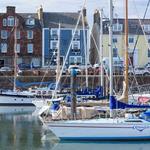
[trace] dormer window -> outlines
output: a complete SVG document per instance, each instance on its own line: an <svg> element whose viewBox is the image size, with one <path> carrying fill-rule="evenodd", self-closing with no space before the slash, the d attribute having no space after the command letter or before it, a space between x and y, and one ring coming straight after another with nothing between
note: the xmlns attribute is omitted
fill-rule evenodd
<svg viewBox="0 0 150 150"><path fill-rule="evenodd" d="M30 17L29 15L29 17L26 21L26 25L35 25L35 19Z"/></svg>
<svg viewBox="0 0 150 150"><path fill-rule="evenodd" d="M58 29L51 29L51 38L53 39L57 39L58 37Z"/></svg>
<svg viewBox="0 0 150 150"><path fill-rule="evenodd" d="M15 23L13 22L15 21L13 16L9 16L7 19L7 25L10 26L14 26Z"/></svg>
<svg viewBox="0 0 150 150"><path fill-rule="evenodd" d="M150 25L146 24L147 25L143 25L143 30L146 32L150 32Z"/></svg>
<svg viewBox="0 0 150 150"><path fill-rule="evenodd" d="M73 30L72 33L72 35L74 35L74 39L79 39L80 37L80 30L75 30L77 31ZM74 33L74 32L75 32L76 33Z"/></svg>
<svg viewBox="0 0 150 150"><path fill-rule="evenodd" d="M120 32L118 31L122 31L123 27L123 25L118 23L114 24L113 25L113 31Z"/></svg>

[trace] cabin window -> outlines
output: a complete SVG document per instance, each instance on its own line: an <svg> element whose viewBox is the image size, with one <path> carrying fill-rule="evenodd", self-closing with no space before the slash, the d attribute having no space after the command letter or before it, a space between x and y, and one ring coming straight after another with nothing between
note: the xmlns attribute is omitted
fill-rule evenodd
<svg viewBox="0 0 150 150"><path fill-rule="evenodd" d="M7 39L8 35L8 32L5 30L1 30L1 39Z"/></svg>
<svg viewBox="0 0 150 150"><path fill-rule="evenodd" d="M27 44L27 49L28 53L33 53L33 44Z"/></svg>
<svg viewBox="0 0 150 150"><path fill-rule="evenodd" d="M7 43L1 43L1 53L7 53Z"/></svg>
<svg viewBox="0 0 150 150"><path fill-rule="evenodd" d="M15 20L13 16L9 16L7 19L7 22L8 26L14 26L15 22L14 20Z"/></svg>
<svg viewBox="0 0 150 150"><path fill-rule="evenodd" d="M27 33L27 39L33 39L33 31L32 30L28 30Z"/></svg>
<svg viewBox="0 0 150 150"><path fill-rule="evenodd" d="M7 19L5 17L3 20L3 26L7 26Z"/></svg>
<svg viewBox="0 0 150 150"><path fill-rule="evenodd" d="M134 120L130 119L132 120L125 120L125 122L128 122L131 123L129 122L133 123L131 122L140 123L143 121L141 120Z"/></svg>

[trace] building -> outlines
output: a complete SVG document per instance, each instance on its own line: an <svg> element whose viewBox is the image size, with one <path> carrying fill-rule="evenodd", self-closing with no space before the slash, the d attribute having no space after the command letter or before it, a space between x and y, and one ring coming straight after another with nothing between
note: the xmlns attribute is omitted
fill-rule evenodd
<svg viewBox="0 0 150 150"><path fill-rule="evenodd" d="M129 31L128 34L128 42L129 44L128 49L130 60L134 67L142 67L149 62L150 62L150 44L149 46L150 40L150 19L140 19L142 20L136 19L129 19L128 22ZM125 29L125 20L120 18L114 18L113 21L113 57L119 57L124 58L125 50L125 37L124 33ZM103 20L103 47L104 57L109 57L109 21L107 18L104 22ZM98 31L94 32L98 34ZM95 26L95 25L96 24L92 25ZM99 24L96 25L99 26Z"/></svg>
<svg viewBox="0 0 150 150"><path fill-rule="evenodd" d="M16 8L12 6L8 6L6 12L7 13L0 13L0 66L8 66L13 68L15 52L14 45L14 34L16 33L16 38L17 42L16 41L17 64L23 63L27 64L31 64L35 66L39 66L41 65L42 53L42 34L41 25L38 18L38 13L16 13L15 9ZM16 32L15 32L14 33L15 25L17 23Z"/></svg>
<svg viewBox="0 0 150 150"><path fill-rule="evenodd" d="M67 13L63 12L63 13L59 12L53 13L55 12L43 12L42 7L40 11L41 21L43 26L42 37L43 40L42 45L42 53L43 51L42 58L42 65L43 67L50 66L56 66L57 62L56 60L58 48L58 41L60 44L60 64L62 65L66 59L65 65L68 67L69 65L74 64L85 65L85 61L89 62L89 57L88 59L89 54L88 50L89 50L88 26L86 18L86 9L83 9L83 14L82 16L80 12L74 13ZM60 30L60 40L59 42L59 38L58 35ZM78 21L78 24L76 32L75 28L77 24ZM73 36L74 30L75 32L74 37ZM59 23L60 25L60 29L59 28ZM67 55L68 52L68 57Z"/></svg>

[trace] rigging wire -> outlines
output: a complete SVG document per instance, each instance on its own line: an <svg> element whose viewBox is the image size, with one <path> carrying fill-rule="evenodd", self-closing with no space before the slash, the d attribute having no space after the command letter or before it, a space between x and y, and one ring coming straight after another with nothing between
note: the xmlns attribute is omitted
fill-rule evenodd
<svg viewBox="0 0 150 150"><path fill-rule="evenodd" d="M135 53L136 48L140 35L139 33L142 28L142 31L144 35L145 40L147 41L146 35L143 28L141 20L138 14L138 18L140 26L140 27L137 28L136 32L138 36L137 37L133 50L132 55ZM143 21L145 18L150 4L150 0L148 0L148 1L143 17ZM140 93L141 89L139 87L139 85L137 80L135 77L136 85L137 83L137 88L139 91ZM134 5L136 12L137 15L138 13L135 1L133 0ZM129 58L130 63L131 61L131 59ZM148 45L149 48L149 44L146 42ZM132 67L133 69L133 66Z"/></svg>

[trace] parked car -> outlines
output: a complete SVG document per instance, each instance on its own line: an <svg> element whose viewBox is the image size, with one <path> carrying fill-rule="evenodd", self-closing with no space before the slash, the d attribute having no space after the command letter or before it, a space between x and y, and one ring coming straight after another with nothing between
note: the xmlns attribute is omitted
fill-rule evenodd
<svg viewBox="0 0 150 150"><path fill-rule="evenodd" d="M8 71L12 71L13 70L9 67L1 67L0 70L2 72Z"/></svg>
<svg viewBox="0 0 150 150"><path fill-rule="evenodd" d="M145 76L150 75L150 71L146 68L142 67L135 67L137 68L132 69L134 68L129 68L128 73L130 75L140 75Z"/></svg>

